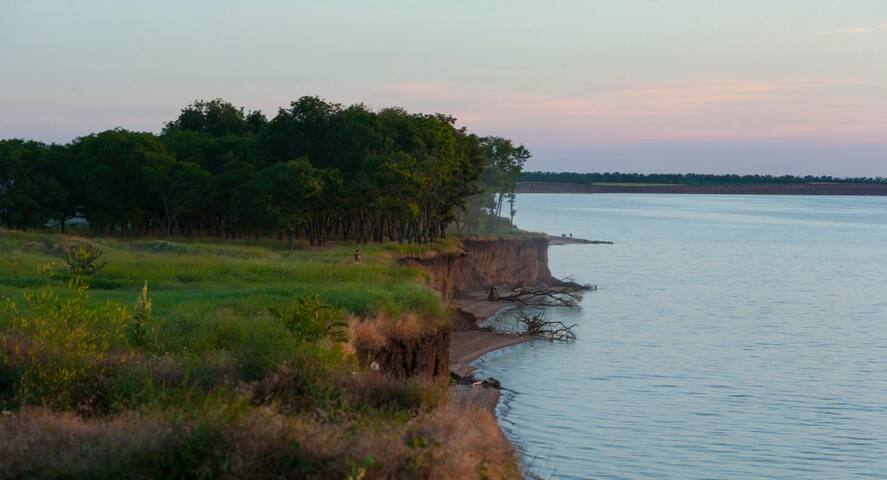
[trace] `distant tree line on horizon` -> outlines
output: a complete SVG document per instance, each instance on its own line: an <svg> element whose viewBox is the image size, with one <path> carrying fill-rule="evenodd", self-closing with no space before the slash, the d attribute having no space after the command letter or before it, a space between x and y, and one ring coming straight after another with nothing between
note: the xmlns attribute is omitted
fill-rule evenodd
<svg viewBox="0 0 887 480"><path fill-rule="evenodd" d="M605 173L548 172L535 171L521 173L516 182L544 182L581 184L604 183L644 183L689 185L758 184L788 184L811 183L887 183L887 177L860 177L844 178L828 176L792 176L717 174L699 174L695 173L677 174L663 174L623 173L617 172Z"/></svg>
<svg viewBox="0 0 887 480"><path fill-rule="evenodd" d="M362 242L390 240L415 243L430 242L445 235L449 227L468 234L492 229L507 202L513 215L514 183L530 153L502 137L480 137L456 126L454 117L441 114L415 114L396 107L372 111L362 104L344 106L313 97L303 97L282 109L269 121L261 111L246 111L222 100L197 101L187 107L158 134L115 129L80 137L64 145L14 139L0 141L0 224L8 228L56 228L63 233L71 220L84 219L95 234L188 236L207 235L230 238L278 234L286 237L291 248L295 238L306 238L314 246L334 237Z"/></svg>

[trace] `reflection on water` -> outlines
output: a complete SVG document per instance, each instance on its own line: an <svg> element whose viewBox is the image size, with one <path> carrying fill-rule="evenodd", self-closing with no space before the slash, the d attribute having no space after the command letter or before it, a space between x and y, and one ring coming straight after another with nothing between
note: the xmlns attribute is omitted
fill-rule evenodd
<svg viewBox="0 0 887 480"><path fill-rule="evenodd" d="M516 222L524 229L616 241L615 245L571 245L550 248L552 273L601 286L587 297L580 310L553 310L550 318L578 324L579 340L572 344L529 343L491 354L477 362L482 374L498 377L508 389L498 410L504 428L539 474L556 478L790 478L794 479L887 478L887 198L829 197L650 195L521 195Z"/></svg>

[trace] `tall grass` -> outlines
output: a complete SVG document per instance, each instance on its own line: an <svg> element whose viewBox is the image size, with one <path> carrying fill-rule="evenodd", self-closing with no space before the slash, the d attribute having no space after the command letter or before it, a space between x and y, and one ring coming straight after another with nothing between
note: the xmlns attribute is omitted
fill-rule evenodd
<svg viewBox="0 0 887 480"><path fill-rule="evenodd" d="M448 317L439 297L427 287L427 275L419 270L395 266L400 247L375 246L363 249L364 263L352 263L352 245L288 252L269 242L256 244L105 239L0 231L0 410L10 412L0 416L0 476L36 478L113 477L182 477L353 478L455 478L450 472L475 472L494 478L515 474L513 456L504 438L490 442L476 437L468 447L450 424L471 428L481 423L498 435L492 420L480 414L440 409L447 397L447 384L427 379L395 380L359 366L354 346L383 345L387 338L411 338L439 327ZM76 244L101 250L108 265L93 274L70 271L60 257ZM459 449L482 449L488 453L462 458ZM456 415L480 416L466 423Z"/></svg>
<svg viewBox="0 0 887 480"><path fill-rule="evenodd" d="M88 421L73 415L30 408L0 419L0 478L279 478L340 479L373 478L491 479L520 478L512 450L488 412L470 409L462 410L449 406L416 416L408 422L395 423L367 420L333 423L280 414L266 407L224 408L201 414L174 412L144 415L127 414L101 421Z"/></svg>

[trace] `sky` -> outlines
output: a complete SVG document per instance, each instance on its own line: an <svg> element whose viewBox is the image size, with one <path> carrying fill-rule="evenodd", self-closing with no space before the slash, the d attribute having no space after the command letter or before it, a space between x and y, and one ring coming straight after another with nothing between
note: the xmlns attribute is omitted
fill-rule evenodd
<svg viewBox="0 0 887 480"><path fill-rule="evenodd" d="M373 108L400 106L412 111L449 113L475 134L507 136L533 152L527 169L558 171L687 172L887 176L887 0L591 0L305 1L153 0L149 2L81 0L0 0L0 138L28 138L58 142L113 127L155 132L194 99L220 98L270 115L302 95L317 95L341 104L364 103Z"/></svg>

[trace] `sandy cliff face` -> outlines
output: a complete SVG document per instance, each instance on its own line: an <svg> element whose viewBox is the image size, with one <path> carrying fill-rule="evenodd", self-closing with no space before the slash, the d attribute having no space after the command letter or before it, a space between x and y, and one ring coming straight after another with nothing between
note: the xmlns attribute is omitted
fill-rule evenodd
<svg viewBox="0 0 887 480"><path fill-rule="evenodd" d="M430 272L432 285L447 300L458 297L472 291L481 290L498 284L518 285L541 281L550 281L552 277L548 265L548 239L541 237L516 239L509 238L489 239L466 239L462 241L462 249L461 253L441 254L418 258L406 258L401 261L405 264L419 266Z"/></svg>
<svg viewBox="0 0 887 480"><path fill-rule="evenodd" d="M551 281L552 277L548 267L548 240L543 237L520 239L463 239L460 251L446 254L431 254L420 257L409 257L402 259L400 263L426 269L431 275L431 285L448 301L474 291L483 290L492 285L518 285L542 281ZM436 377L447 376L449 369L449 349L452 332L475 329L477 318L471 312L456 307L452 324L414 339L406 340L389 340L386 345L377 350L358 352L365 363L376 361L383 372L398 377L425 375Z"/></svg>

